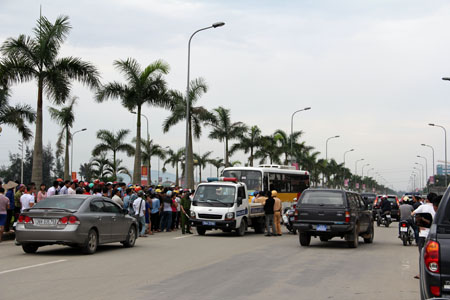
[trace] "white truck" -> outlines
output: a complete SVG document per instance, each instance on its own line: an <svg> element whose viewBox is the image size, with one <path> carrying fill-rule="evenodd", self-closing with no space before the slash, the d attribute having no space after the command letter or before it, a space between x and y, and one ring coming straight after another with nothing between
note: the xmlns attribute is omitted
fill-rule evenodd
<svg viewBox="0 0 450 300"><path fill-rule="evenodd" d="M243 236L249 227L253 227L256 233L264 233L264 208L262 204L258 203L249 203L246 185L235 178L222 178L208 178L208 182L199 184L195 192L192 202L190 213L190 221L191 225L196 227L197 233L204 236L207 230L215 230L220 229L224 232L230 232L235 231L238 236Z"/></svg>

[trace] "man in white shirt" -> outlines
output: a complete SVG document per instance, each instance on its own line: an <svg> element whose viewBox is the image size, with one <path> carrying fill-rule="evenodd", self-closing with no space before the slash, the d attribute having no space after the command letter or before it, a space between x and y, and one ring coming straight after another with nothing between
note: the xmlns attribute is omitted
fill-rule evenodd
<svg viewBox="0 0 450 300"><path fill-rule="evenodd" d="M135 212L135 216L139 222L140 228L141 228L140 233L140 237L146 237L147 235L145 234L146 230L145 213L146 206L145 201L143 198L144 196L144 192L139 190L138 194L138 198L134 200L133 205L134 210Z"/></svg>
<svg viewBox="0 0 450 300"><path fill-rule="evenodd" d="M70 181L68 180L67 179L64 183L64 186L60 189L59 194L61 195L68 194L68 189L70 185Z"/></svg>
<svg viewBox="0 0 450 300"><path fill-rule="evenodd" d="M35 191L35 187L31 185L30 184L27 188L26 192L22 195L20 199L21 205L21 212L22 212L26 209L33 207L35 200L33 194Z"/></svg>
<svg viewBox="0 0 450 300"><path fill-rule="evenodd" d="M73 195L76 194L76 186L75 182L71 182L70 185L67 190L67 194Z"/></svg>
<svg viewBox="0 0 450 300"><path fill-rule="evenodd" d="M124 202L122 200L121 195L120 197L121 193L121 188L119 188L117 189L112 192L113 194L112 201L114 202L123 208L124 206Z"/></svg>
<svg viewBox="0 0 450 300"><path fill-rule="evenodd" d="M433 193L429 193L431 194L428 194L423 205L421 205L410 214L414 216L418 214L430 214L433 219L435 215L435 211L432 203L431 202L436 195ZM419 252L420 252L430 231L429 228L431 225L432 219L431 221L426 219L427 218L421 218L424 219L426 223L430 222L428 227L419 227L419 237L418 242Z"/></svg>
<svg viewBox="0 0 450 300"><path fill-rule="evenodd" d="M54 181L53 184L53 186L48 189L47 193L47 197L53 196L57 194L57 189L59 185L59 182L58 181Z"/></svg>

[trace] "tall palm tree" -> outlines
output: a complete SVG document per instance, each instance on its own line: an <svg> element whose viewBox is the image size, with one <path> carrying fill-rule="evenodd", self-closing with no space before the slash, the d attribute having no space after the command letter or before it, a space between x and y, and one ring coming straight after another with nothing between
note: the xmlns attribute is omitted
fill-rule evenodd
<svg viewBox="0 0 450 300"><path fill-rule="evenodd" d="M202 171L210 161L209 156L211 155L212 151L208 151L202 154L202 155L194 153L194 160L198 161L197 162L196 164L199 168L199 182L202 182Z"/></svg>
<svg viewBox="0 0 450 300"><path fill-rule="evenodd" d="M33 80L37 82L37 109L32 174L32 182L43 183L43 135L43 93L45 92L48 98L56 104L62 104L69 98L72 80L77 80L92 88L97 88L99 83L99 74L96 68L91 64L75 57L58 57L62 45L71 29L68 16L60 16L52 24L47 18L42 16L37 20L37 25L34 29L34 37L21 35L17 38L8 38L0 48L1 53L5 56L2 62L5 77L8 82L15 83L27 82Z"/></svg>
<svg viewBox="0 0 450 300"><path fill-rule="evenodd" d="M277 129L273 135L275 140L279 146L280 150L284 155L285 156L284 163L286 166L288 163L289 152L290 154L295 156L295 152L301 151L305 147L305 143L299 143L297 142L298 138L300 138L303 133L302 131L296 131L289 135L284 131L280 129ZM295 149L293 154L291 151L291 141L292 143L292 149Z"/></svg>
<svg viewBox="0 0 450 300"><path fill-rule="evenodd" d="M100 155L96 157L93 158L90 162L91 166L93 167L92 171L94 176L103 180L108 174L108 173L110 169L109 163L111 162L107 159L106 154L106 153L100 153Z"/></svg>
<svg viewBox="0 0 450 300"><path fill-rule="evenodd" d="M229 166L229 140L237 138L245 132L247 128L244 123L240 122L231 122L230 114L230 110L222 107L217 107L219 108L214 109L215 115L215 120L209 124L212 128L208 138L220 140L220 142L224 141L225 145L225 153L224 162L226 167Z"/></svg>
<svg viewBox="0 0 450 300"><path fill-rule="evenodd" d="M175 167L176 173L176 180L175 185L179 187L179 163L183 161L185 153L185 148L182 148L176 151L176 152L171 149L170 148L167 152L168 160L167 158L164 162L164 168L168 163L173 167Z"/></svg>
<svg viewBox="0 0 450 300"><path fill-rule="evenodd" d="M114 180L117 180L117 174L125 174L131 176L131 174L129 170L124 166L122 166L122 160L117 158L116 163L114 163L109 160L107 160L108 164L108 166L105 170L105 175L113 177Z"/></svg>
<svg viewBox="0 0 450 300"><path fill-rule="evenodd" d="M147 176L148 180L148 184L151 184L151 157L155 156L159 158L160 159L165 159L167 154L163 147L162 147L158 144L154 144L153 140L141 139L141 146L143 150L142 153L142 162L143 164L147 164L148 170L148 174ZM133 139L134 143L136 139Z"/></svg>
<svg viewBox="0 0 450 300"><path fill-rule="evenodd" d="M72 140L71 129L75 120L75 117L73 109L77 99L76 97L72 97L72 98L67 106L60 108L49 107L49 111L51 118L58 122L61 127L61 131L58 136L56 147L57 147L56 155L60 156L64 150L65 153L64 160L64 179L68 181L71 177L71 174L69 174L69 146ZM63 139L65 139L65 144L63 147Z"/></svg>
<svg viewBox="0 0 450 300"><path fill-rule="evenodd" d="M188 117L188 131L189 147L187 152L188 156L186 159L187 163L187 171L188 182L185 183L187 188L194 188L193 157L192 135L197 139L200 138L202 130L202 125L210 122L214 120L214 115L202 106L194 106L203 94L207 92L208 89L205 81L201 78L198 78L191 81L190 85L190 89L188 97L189 101L188 102L190 115ZM186 107L187 105L185 97L178 91L171 91L170 96L172 100L172 114L163 122L163 131L168 132L171 127L186 119Z"/></svg>
<svg viewBox="0 0 450 300"><path fill-rule="evenodd" d="M124 84L117 82L111 82L99 88L96 97L97 101L102 102L108 98L119 99L122 101L122 105L127 108L130 112L136 110L137 117L135 151L133 175L133 183L140 183L141 179L141 110L143 105L146 104L159 107L170 108L170 102L166 95L166 81L162 76L169 73L169 65L162 60L158 60L152 63L143 69L135 59L129 58L126 60L115 60L114 65L125 77L128 83Z"/></svg>
<svg viewBox="0 0 450 300"><path fill-rule="evenodd" d="M125 152L129 156L133 155L135 150L131 144L124 142L125 137L131 132L127 129L121 129L116 133L106 130L99 130L97 133L97 137L101 142L100 144L96 145L92 151L92 154L94 157L106 152L111 151L113 154L113 159L111 163L111 166L114 171L112 175L116 180L117 176L116 170L118 170L117 157L117 152Z"/></svg>
<svg viewBox="0 0 450 300"><path fill-rule="evenodd" d="M79 172L82 180L84 180L88 182L92 182L91 181L94 176L94 171L92 161L80 165Z"/></svg>
<svg viewBox="0 0 450 300"><path fill-rule="evenodd" d="M281 164L280 156L282 153L280 152L280 148L276 146L276 141L273 135L268 135L270 136L262 136L260 139L260 144L258 149L255 153L255 158L259 158L260 159L260 163L265 163L266 159L268 159L270 164L276 163L277 164Z"/></svg>
<svg viewBox="0 0 450 300"><path fill-rule="evenodd" d="M217 159L212 159L208 162L211 164L215 167L216 167L216 176L219 177L219 169L224 166L224 160L221 158L215 158Z"/></svg>
<svg viewBox="0 0 450 300"><path fill-rule="evenodd" d="M232 154L238 150L243 150L245 154L250 153L248 160L250 168L254 166L254 154L257 148L260 145L261 131L257 126L253 126L249 129L248 129L243 133L237 137L239 143L233 144L229 152Z"/></svg>

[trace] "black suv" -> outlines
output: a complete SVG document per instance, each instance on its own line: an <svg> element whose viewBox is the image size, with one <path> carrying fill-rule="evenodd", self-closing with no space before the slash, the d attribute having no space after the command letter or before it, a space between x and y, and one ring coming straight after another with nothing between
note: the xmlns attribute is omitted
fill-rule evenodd
<svg viewBox="0 0 450 300"><path fill-rule="evenodd" d="M354 248L358 247L358 240L359 236L363 237L365 243L372 243L374 236L374 227L372 214L367 205L358 193L343 190L325 189L307 189L302 194L298 201L295 214L294 226L299 232L300 246L309 246L312 236L319 237L321 241L325 242L334 237L345 238L349 247Z"/></svg>
<svg viewBox="0 0 450 300"><path fill-rule="evenodd" d="M426 299L434 297L450 298L450 188L447 188L443 198L442 198L430 229L430 232L424 246L421 251L419 269L420 267L420 285L421 299Z"/></svg>

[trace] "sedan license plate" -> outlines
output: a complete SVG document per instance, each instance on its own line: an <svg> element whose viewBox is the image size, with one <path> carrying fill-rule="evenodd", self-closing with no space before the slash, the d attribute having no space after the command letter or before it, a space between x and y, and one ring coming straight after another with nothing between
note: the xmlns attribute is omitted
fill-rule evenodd
<svg viewBox="0 0 450 300"><path fill-rule="evenodd" d="M33 221L35 225L45 226L49 226L56 225L58 221L58 219L44 219L34 218Z"/></svg>
<svg viewBox="0 0 450 300"><path fill-rule="evenodd" d="M202 225L211 226L215 226L216 224L216 222L212 221L204 221L203 220Z"/></svg>
<svg viewBox="0 0 450 300"><path fill-rule="evenodd" d="M327 231L327 226L325 225L317 225L316 228L317 231Z"/></svg>
<svg viewBox="0 0 450 300"><path fill-rule="evenodd" d="M387 218L391 218L391 215L386 215Z"/></svg>
<svg viewBox="0 0 450 300"><path fill-rule="evenodd" d="M408 228L406 227L401 227L400 230L402 232L407 232L408 230Z"/></svg>

